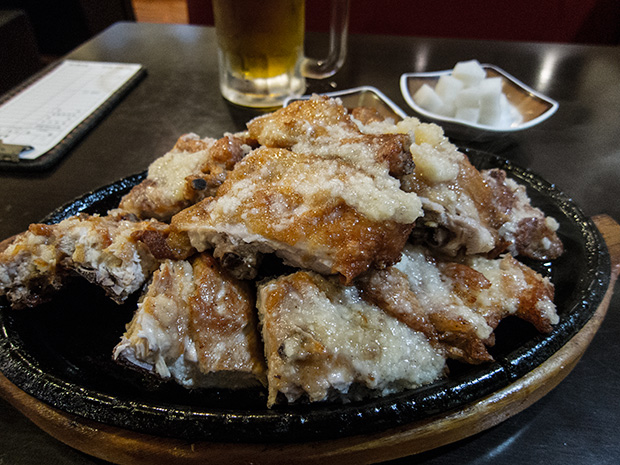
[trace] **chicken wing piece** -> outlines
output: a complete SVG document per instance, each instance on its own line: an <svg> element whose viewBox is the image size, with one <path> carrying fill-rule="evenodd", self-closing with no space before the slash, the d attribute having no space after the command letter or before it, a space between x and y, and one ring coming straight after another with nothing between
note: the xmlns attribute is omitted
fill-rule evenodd
<svg viewBox="0 0 620 465"><path fill-rule="evenodd" d="M350 136L360 134L360 131L346 109L339 100L323 97L313 96L310 100L293 101L285 107L274 112L254 118L247 125L249 136L258 141L259 145L275 148L286 148L291 149L296 143L331 137L334 132Z"/></svg>
<svg viewBox="0 0 620 465"><path fill-rule="evenodd" d="M504 212L508 219L499 229L499 238L508 244L508 251L514 255L519 255L538 260L551 260L559 257L563 252L563 245L557 234L559 226L554 218L546 216L540 209L533 207L524 187L508 177L505 171L500 169L490 169L481 172L482 176L493 192L492 199L498 209Z"/></svg>
<svg viewBox="0 0 620 465"><path fill-rule="evenodd" d="M209 138L201 139L196 134L187 134L180 138L172 150L152 163L149 168L147 178L135 187L121 199L119 208L127 212L132 213L143 219L153 218L163 221L169 221L174 214L191 205L215 193L233 167L250 149L243 134L229 134L218 140Z"/></svg>
<svg viewBox="0 0 620 465"><path fill-rule="evenodd" d="M33 224L28 230L5 243L4 250L0 250L0 295L6 295L14 308L34 306L48 300L55 291L61 288L71 270L103 288L112 299L120 303L142 286L158 266L160 261L167 258L184 258L194 252L186 236L173 232L169 225L153 220L139 221L134 217L116 209L105 216L80 214L51 225Z"/></svg>
<svg viewBox="0 0 620 465"><path fill-rule="evenodd" d="M409 149L411 142L409 135L405 133L364 132L365 126L351 115L339 100L316 96L308 100L293 102L283 109L255 118L247 124L249 137L257 140L263 147L285 148L298 153L309 153L329 159L336 157L357 165L361 170L368 166L373 171L377 163L387 167L391 175L398 178L413 172L414 164Z"/></svg>
<svg viewBox="0 0 620 465"><path fill-rule="evenodd" d="M96 216L80 215L66 219L56 225L55 229L56 239L56 247L63 256L62 265L76 272L89 281L103 288L108 296L118 303L124 302L128 296L139 290L159 265L160 258L156 257L164 252L162 247L152 250L145 241L140 240L141 236L151 233L166 237L170 227L166 224L154 220L138 221L119 212L105 216ZM187 244L186 254L194 250ZM171 248L167 253L174 253ZM181 256L185 255L178 251Z"/></svg>
<svg viewBox="0 0 620 465"><path fill-rule="evenodd" d="M444 376L445 359L440 352L431 345L423 334L414 330L361 298L356 287L341 285L338 280L323 277L315 273L302 271L260 284L258 292L258 306L268 370L268 407L283 401L292 402L306 400L313 402L345 397L350 400L369 395L385 395L430 383Z"/></svg>
<svg viewBox="0 0 620 465"><path fill-rule="evenodd" d="M61 266L62 255L54 245L54 225L33 224L25 231L0 243L0 296L6 296L11 306L16 309L36 306L49 300L54 293L64 285L67 273L66 269Z"/></svg>
<svg viewBox="0 0 620 465"><path fill-rule="evenodd" d="M424 216L417 222L412 241L424 243L452 256L460 254L487 254L494 257L506 251L536 258L556 258L562 251L562 244L556 233L557 223L553 218L547 217L538 209L532 207L523 187L506 178L502 170L492 170L486 173L479 172L469 161L467 157L445 138L441 129L437 125L416 124L406 120L397 126L402 129L408 128L416 142L410 148L416 167L415 171L401 179L404 190L417 193L423 204Z"/></svg>
<svg viewBox="0 0 620 465"><path fill-rule="evenodd" d="M396 265L385 270L373 271L363 276L357 283L365 299L378 306L394 317L426 335L434 346L444 351L447 357L471 363L479 363L493 360L486 347L494 345L493 332L501 320L512 314L530 322L541 332L549 332L559 320L553 301L554 289L550 281L519 262L508 254L496 260L480 256L470 256L457 260L441 256L419 246L408 245L405 249L401 261Z"/></svg>
<svg viewBox="0 0 620 465"><path fill-rule="evenodd" d="M236 276L253 277L258 256L263 253L275 253L292 266L311 269L323 274L340 274L347 283L370 267L385 267L396 262L416 219L421 214L420 203L416 195L401 190L398 180L389 175L385 167L376 163L374 171L363 169L337 157L331 158L294 152L284 149L261 148L252 152L236 165L214 198L205 200L173 217L172 226L182 233L187 233L192 244L198 251L213 248L216 257L236 269Z"/></svg>
<svg viewBox="0 0 620 465"><path fill-rule="evenodd" d="M265 383L265 362L257 326L254 291L245 283L230 277L210 255L200 254L190 260L164 261L156 272L120 342L114 350L114 359L133 368L147 371L163 379L171 379L188 388L214 387L239 388Z"/></svg>

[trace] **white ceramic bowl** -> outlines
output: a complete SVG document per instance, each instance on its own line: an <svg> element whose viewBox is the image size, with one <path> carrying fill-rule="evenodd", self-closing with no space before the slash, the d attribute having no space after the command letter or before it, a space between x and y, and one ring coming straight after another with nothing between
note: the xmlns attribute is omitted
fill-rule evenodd
<svg viewBox="0 0 620 465"><path fill-rule="evenodd" d="M441 75L451 74L452 70L447 70L434 72L406 73L401 76L400 81L401 92L407 104L419 115L441 126L448 131L457 132L461 135L468 136L473 136L481 134L503 134L528 129L546 120L556 112L559 106L556 101L536 91L496 66L488 64L482 64L483 69L487 72L487 77L500 77L502 81L502 90L511 105L517 110L521 117L516 119L510 126L497 127L465 122L457 119L436 114L428 111L415 103L413 96L424 83L434 88Z"/></svg>

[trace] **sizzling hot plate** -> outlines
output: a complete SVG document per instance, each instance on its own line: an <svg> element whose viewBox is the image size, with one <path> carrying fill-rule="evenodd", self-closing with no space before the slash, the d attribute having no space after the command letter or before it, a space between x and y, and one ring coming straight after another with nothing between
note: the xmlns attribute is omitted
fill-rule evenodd
<svg viewBox="0 0 620 465"><path fill-rule="evenodd" d="M120 307L114 304L97 288L81 281L69 286L49 303L33 309L15 312L0 302L0 369L8 379L24 391L47 404L63 411L107 424L149 434L193 440L260 442L299 442L375 432L460 408L508 385L538 366L560 348L583 327L598 307L609 284L610 262L606 247L597 229L568 197L553 186L531 173L490 154L471 150L466 152L479 169L501 167L519 182L526 185L533 204L558 220L565 253L556 261L544 263L526 262L535 269L550 277L556 288L555 300L561 320L550 335L540 335L532 327L515 318L505 319L496 330L496 346L490 351L497 362L480 366L470 366L450 362L450 378L425 387L382 398L345 404L332 403L266 408L266 391L259 389L233 392L224 390L187 390L173 383L159 383L113 363L111 354L135 308L135 298ZM53 223L80 212L103 214L117 205L121 196L145 177L144 173L126 178L82 197L54 211L43 221Z"/></svg>

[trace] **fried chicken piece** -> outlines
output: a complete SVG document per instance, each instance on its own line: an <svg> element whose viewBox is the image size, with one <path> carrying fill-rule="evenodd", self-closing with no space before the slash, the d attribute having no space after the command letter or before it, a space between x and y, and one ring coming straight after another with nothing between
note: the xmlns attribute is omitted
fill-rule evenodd
<svg viewBox="0 0 620 465"><path fill-rule="evenodd" d="M423 334L410 328L396 319L360 298L356 287L341 285L337 280L309 272L302 271L260 284L258 292L258 306L268 370L268 407L282 400L293 402L304 399L315 402L346 396L347 400L370 395L385 395L431 383L444 375L445 360L438 350L434 349Z"/></svg>
<svg viewBox="0 0 620 465"><path fill-rule="evenodd" d="M485 173L478 171L469 161L467 157L445 138L441 129L434 125L427 125L407 119L396 126L401 130L408 130L416 141L410 148L416 168L414 172L401 178L403 190L417 193L422 202L424 214L417 223L411 240L417 243L424 243L439 250L443 253L455 256L462 253L474 255L481 254L496 256L506 251L540 259L555 258L562 253L562 245L556 233L557 223L553 218L547 217L538 209L532 207L523 187L505 177L505 173L500 170L491 170Z"/></svg>
<svg viewBox="0 0 620 465"><path fill-rule="evenodd" d="M147 178L135 187L121 199L119 208L134 214L143 219L152 218L168 222L174 214L191 205L207 197L214 195L218 188L225 179L227 174L234 166L251 148L246 144L247 138L242 134L229 134L218 140L209 138L201 139L196 134L186 134L179 139L172 150L152 163L149 168Z"/></svg>
<svg viewBox="0 0 620 465"><path fill-rule="evenodd" d="M436 125L423 124L413 117L396 123L365 116L364 112L355 112L362 119L356 119L337 101L315 96L311 100L294 102L282 110L254 119L248 125L249 134L265 146L287 148L298 153L311 153L324 157L334 156L335 152L327 141L337 139L341 143L336 156L363 167L378 163L388 164L390 174L400 180L404 190L418 194L423 202L424 216L419 219L415 233L446 252L454 255L464 250L470 254L498 252L506 248L499 237L498 230L508 217L492 203L492 192L479 173L462 153L444 137L442 130Z"/></svg>
<svg viewBox="0 0 620 465"><path fill-rule="evenodd" d="M252 152L237 164L213 199L207 199L174 216L171 225L182 233L187 233L193 246L200 251L214 247L214 255L229 265L236 265L236 276L253 278L259 254L275 253L292 266L311 269L323 274L340 274L347 283L370 267L385 267L397 261L415 220L420 213L420 204L416 195L402 191L397 180L389 175L384 167L376 163L374 173L368 167L364 170L337 157L331 158L293 152L285 149L261 148Z"/></svg>
<svg viewBox="0 0 620 465"><path fill-rule="evenodd" d="M34 224L25 232L8 241L0 253L0 295L6 295L14 308L31 307L48 300L54 292L61 288L69 271L75 272L89 281L102 287L113 300L120 303L142 286L158 266L160 260L167 258L185 258L194 252L186 236L171 231L170 226L155 220L139 221L134 217L116 209L105 216L80 214L51 225Z"/></svg>
<svg viewBox="0 0 620 465"><path fill-rule="evenodd" d="M377 163L385 166L391 175L397 178L413 172L414 164L409 149L411 142L408 134L374 134L364 133L361 129L362 125L353 118L339 100L315 96L309 100L293 102L283 109L256 118L248 123L248 134L265 147L285 148L297 153L309 153L329 159L336 157L356 165L361 169L375 170Z"/></svg>
<svg viewBox="0 0 620 465"><path fill-rule="evenodd" d="M504 212L508 218L502 225L499 230L500 239L508 243L508 251L514 255L519 255L538 260L550 260L558 258L563 252L563 245L557 234L559 225L554 218L546 216L540 209L533 207L524 187L508 177L505 171L500 169L481 170L484 181L490 186L493 193L492 200L498 209Z"/></svg>
<svg viewBox="0 0 620 465"><path fill-rule="evenodd" d="M378 109L369 107L357 107L350 110L351 116L357 120L364 125L377 122L382 122L386 120L386 118Z"/></svg>
<svg viewBox="0 0 620 465"><path fill-rule="evenodd" d="M176 261L165 260L153 275L153 279L144 295L132 320L113 354L114 359L135 369L145 370L163 379L171 379L188 388L212 387L241 388L265 383L265 363L257 323L254 292L248 284L230 277L209 254L200 254L189 260Z"/></svg>
<svg viewBox="0 0 620 465"><path fill-rule="evenodd" d="M492 199L493 193L482 177L480 173L458 149L441 136L434 144L426 142L411 145L411 149L416 167L414 173L403 178L403 189L418 194L423 205L424 215L417 223L414 238L453 256L462 253L471 254L498 253L503 250L498 231L507 218L503 211L497 208Z"/></svg>
<svg viewBox="0 0 620 465"><path fill-rule="evenodd" d="M549 333L560 320L553 300L554 296L554 287L550 280L536 272L507 253L501 259L491 260L481 257L468 257L464 258L464 264L485 275L492 284L488 291L480 293L473 305L485 319L491 327L496 328L500 321L511 314L531 323L540 333Z"/></svg>
<svg viewBox="0 0 620 465"><path fill-rule="evenodd" d="M154 220L138 221L128 218L121 213L104 216L96 216L80 215L66 219L56 225L55 230L57 248L64 257L62 261L63 266L76 272L89 281L103 288L108 296L117 303L123 303L128 296L139 290L159 265L159 260L144 241L139 240L141 235L148 231L165 236L169 230L169 226ZM191 249L188 243L188 254Z"/></svg>
<svg viewBox="0 0 620 465"><path fill-rule="evenodd" d="M346 109L339 100L323 97L313 96L310 100L293 101L285 107L274 112L254 118L247 125L250 137L257 140L259 144L266 147L291 149L294 145L300 142L315 140L319 138L331 137L332 133L336 131L342 134L356 135L361 133Z"/></svg>
<svg viewBox="0 0 620 465"><path fill-rule="evenodd" d="M501 320L510 315L514 315L531 323L540 331L546 333L559 321L553 301L554 289L550 281L507 254L501 258L491 259L480 256L468 256L458 260L441 257L419 246L407 245L400 263L385 270L373 271L363 276L357 283L365 298L412 328L425 334L434 346L442 349L448 357L470 363L479 363L493 360L486 347L494 345L493 332Z"/></svg>
<svg viewBox="0 0 620 465"><path fill-rule="evenodd" d="M414 329L420 331L427 336L432 344L444 351L447 357L473 363L479 363L492 360L484 342L491 340L493 329L484 318L467 305L462 300L454 291L452 282L446 282L446 277L432 260L428 260L424 253L409 246L405 249L400 266L372 272L362 278L357 284L361 290L363 297Z"/></svg>
<svg viewBox="0 0 620 465"><path fill-rule="evenodd" d="M11 306L17 309L36 306L49 300L53 294L63 286L66 280L67 270L62 267L60 263L63 257L54 244L53 225L33 224L29 229L0 243L0 296L6 296Z"/></svg>

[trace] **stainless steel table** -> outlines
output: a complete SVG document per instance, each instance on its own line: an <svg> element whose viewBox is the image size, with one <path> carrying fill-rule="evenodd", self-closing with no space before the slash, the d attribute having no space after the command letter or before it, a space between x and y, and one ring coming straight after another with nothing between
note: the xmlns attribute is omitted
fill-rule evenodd
<svg viewBox="0 0 620 465"><path fill-rule="evenodd" d="M531 43L473 41L354 35L351 39L346 65L331 81L311 83L310 90L323 91L369 85L377 87L407 112L397 81L403 72L449 69L458 61L474 58L498 66L561 103L558 112L549 120L535 128L495 140L460 142L496 153L534 171L570 195L588 216L605 213L620 222L620 47L608 47ZM40 173L0 173L0 240L21 231L58 206L90 190L145 169L152 160L169 150L179 135L189 131L218 138L223 132L241 128L253 113L227 105L218 92L214 29L190 26L118 23L68 55L73 59L143 63L149 75L53 169ZM415 464L480 464L486 463L533 464L620 464L620 443L617 439L617 428L620 423L620 291L615 292L604 323L577 368L552 392L530 408L498 426L463 441L415 457ZM77 452L45 434L7 403L0 399L0 464L94 464L103 462ZM310 36L309 49L317 52L324 37ZM413 463L410 457L392 463Z"/></svg>

